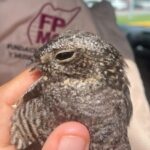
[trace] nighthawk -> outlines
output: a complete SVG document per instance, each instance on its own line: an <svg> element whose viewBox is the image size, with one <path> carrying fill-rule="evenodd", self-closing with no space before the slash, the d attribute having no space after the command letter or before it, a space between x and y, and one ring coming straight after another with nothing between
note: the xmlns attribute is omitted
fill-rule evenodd
<svg viewBox="0 0 150 150"><path fill-rule="evenodd" d="M15 145L17 150L23 150L27 149L31 150L33 145L37 144L42 147L49 134L53 131L55 127L66 121L78 121L84 124L89 130L91 138L90 150L131 150L127 132L127 128L129 124L132 112L132 107L129 90L129 83L124 70L125 64L123 58L118 51L110 44L101 39L100 37L91 33L80 31L69 31L62 34L39 49L35 51L33 58L34 67L31 69L40 69L43 73L42 77L35 83L23 97L21 102L17 107L12 118L11 137L11 143Z"/></svg>

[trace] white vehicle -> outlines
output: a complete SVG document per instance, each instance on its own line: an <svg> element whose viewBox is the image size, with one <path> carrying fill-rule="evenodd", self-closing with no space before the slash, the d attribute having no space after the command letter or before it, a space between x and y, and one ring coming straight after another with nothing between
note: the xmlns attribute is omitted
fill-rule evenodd
<svg viewBox="0 0 150 150"><path fill-rule="evenodd" d="M110 1L112 5L112 6L118 10L122 10L128 8L128 4L125 2L121 0L112 0Z"/></svg>

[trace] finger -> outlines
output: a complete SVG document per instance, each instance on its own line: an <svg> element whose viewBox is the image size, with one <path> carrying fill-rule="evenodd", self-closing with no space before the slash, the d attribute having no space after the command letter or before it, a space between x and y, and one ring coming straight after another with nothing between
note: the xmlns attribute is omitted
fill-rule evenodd
<svg viewBox="0 0 150 150"><path fill-rule="evenodd" d="M74 122L67 122L57 127L52 133L47 140L42 150L50 150L48 149L57 150L88 150L90 138L89 133L86 127L80 123Z"/></svg>
<svg viewBox="0 0 150 150"><path fill-rule="evenodd" d="M0 148L0 150L16 150L16 149L13 145L9 145L9 146L2 148Z"/></svg>
<svg viewBox="0 0 150 150"><path fill-rule="evenodd" d="M6 102L7 104L12 105L16 103L19 97L21 97L33 83L34 82L41 76L41 72L39 71L32 71L32 73L29 69L27 70L26 70L22 73L7 83L0 87L0 101Z"/></svg>
<svg viewBox="0 0 150 150"><path fill-rule="evenodd" d="M7 104L0 102L0 117L1 115L0 120L0 148L3 148L8 146L9 144L10 146L10 129L11 123L10 119L12 115L13 111Z"/></svg>

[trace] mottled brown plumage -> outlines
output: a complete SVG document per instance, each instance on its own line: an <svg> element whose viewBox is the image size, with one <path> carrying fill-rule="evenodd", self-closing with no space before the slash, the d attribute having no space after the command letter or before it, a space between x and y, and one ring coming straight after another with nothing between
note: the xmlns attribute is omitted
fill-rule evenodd
<svg viewBox="0 0 150 150"><path fill-rule="evenodd" d="M128 86L128 81L125 74L124 67L125 65L122 57L116 49L111 45L105 42L99 37L90 33L74 31L70 31L64 33L35 52L33 60L35 67L43 71L43 75L24 96L22 102L17 107L12 119L11 138L11 143L16 145L17 150L28 148L36 143L40 144L42 146L48 136L55 127L64 122L72 120L73 121L78 121L86 125L90 132L91 138L90 150L131 150L127 134L127 127L131 118L132 108Z"/></svg>

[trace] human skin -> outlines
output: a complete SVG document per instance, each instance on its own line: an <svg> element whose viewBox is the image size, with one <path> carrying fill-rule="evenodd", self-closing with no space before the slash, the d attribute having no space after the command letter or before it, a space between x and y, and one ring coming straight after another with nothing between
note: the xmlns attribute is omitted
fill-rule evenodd
<svg viewBox="0 0 150 150"><path fill-rule="evenodd" d="M10 81L0 87L0 150L16 150L14 146L10 144L10 136L11 118L14 108L11 106L17 103L19 99L27 90L41 75L42 74L38 71L32 71L32 72L28 69L23 72L19 75ZM43 150L47 150L51 149L56 150L76 150L74 149L83 150L88 150L90 138L89 133L86 127L80 123L76 122L66 122L56 128L50 135L44 145L42 149Z"/></svg>

